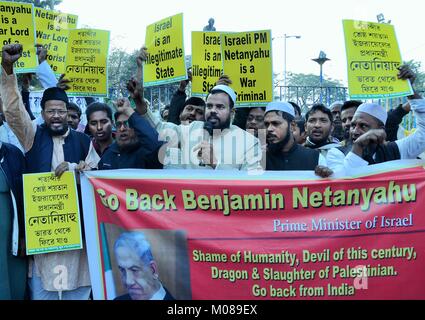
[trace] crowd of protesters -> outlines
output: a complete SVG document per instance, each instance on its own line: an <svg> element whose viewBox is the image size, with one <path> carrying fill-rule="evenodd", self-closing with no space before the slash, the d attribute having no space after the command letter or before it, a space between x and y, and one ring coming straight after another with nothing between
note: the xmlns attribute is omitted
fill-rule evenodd
<svg viewBox="0 0 425 320"><path fill-rule="evenodd" d="M36 75L45 89L41 103L43 119L35 119L29 105L29 74L25 77L20 91L13 65L22 56L22 45L4 45L2 52L2 62L0 112L0 211L2 215L0 225L0 299L66 300L86 300L90 298L91 288L86 249L25 257L25 250L22 177L24 173L54 172L58 177L67 171L105 170L133 168L138 169L164 169L241 170L258 174L266 170L312 170L320 178L329 178L336 172L347 172L352 168L401 159L415 159L425 151L425 100L416 93L408 98L408 102L389 112L379 105L360 101L335 102L329 107L322 104L312 105L304 116L296 103L284 101L272 102L265 107L237 108L237 95L231 87L232 80L223 75L205 99L187 96L186 90L191 78L181 82L168 107L161 112L161 117L156 116L144 98L141 77L137 76L126 83L130 98L116 101L116 112L107 104L91 101L86 110L87 124L84 128L80 122L82 111L77 105L70 103L66 93L69 83L64 76L57 80L45 59L47 52L42 48L38 49L39 65ZM417 130L407 138L397 139L398 128L404 116L412 111L416 114ZM56 265L66 266L68 273L67 291L58 291L54 284ZM406 65L399 69L398 77L414 83L416 77ZM143 74L143 63L147 57L147 48L142 48L137 59L138 75Z"/></svg>

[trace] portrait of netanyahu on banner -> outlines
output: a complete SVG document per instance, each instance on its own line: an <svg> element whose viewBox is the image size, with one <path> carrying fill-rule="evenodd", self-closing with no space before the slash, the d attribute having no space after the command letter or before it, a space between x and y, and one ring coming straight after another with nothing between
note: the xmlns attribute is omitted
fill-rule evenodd
<svg viewBox="0 0 425 320"><path fill-rule="evenodd" d="M181 231L155 230L125 230L113 225L105 225L105 231L110 259L111 270L105 270L105 280L108 300L191 300L190 277L190 271L187 250L187 242L185 232ZM112 271L112 276L106 275Z"/></svg>

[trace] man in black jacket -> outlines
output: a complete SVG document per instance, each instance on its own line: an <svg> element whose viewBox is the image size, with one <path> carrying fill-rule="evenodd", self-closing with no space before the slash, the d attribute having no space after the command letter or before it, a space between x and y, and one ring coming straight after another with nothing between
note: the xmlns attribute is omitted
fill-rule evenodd
<svg viewBox="0 0 425 320"><path fill-rule="evenodd" d="M191 70L188 70L188 79L181 81L179 87L171 99L169 111L168 122L175 123L176 125L185 124L189 124L195 121L205 121L205 109L206 103L202 98L196 97L191 97L187 100L186 88L190 81L192 81L192 75Z"/></svg>
<svg viewBox="0 0 425 320"><path fill-rule="evenodd" d="M316 170L319 165L320 169L320 177L329 177L333 172L326 168L326 159L316 150L306 148L296 143L291 130L296 126L295 120L295 111L291 104L283 102L273 102L268 104L266 111L264 122L267 130L267 139L266 170L272 170L276 171L287 170Z"/></svg>
<svg viewBox="0 0 425 320"><path fill-rule="evenodd" d="M130 168L135 168L162 169L163 166L159 158L159 151L163 143L158 140L158 133L151 127L147 121L131 108L130 103L128 99L120 99L117 104L118 112L114 114L115 119L116 133L116 140L103 155L98 166L99 170L106 170Z"/></svg>
<svg viewBox="0 0 425 320"><path fill-rule="evenodd" d="M26 168L27 173L55 172L56 176L60 176L66 171L75 169L81 161L85 160L89 152L90 142L89 137L83 134L69 129L67 121L67 106L69 102L66 92L59 88L53 87L44 91L41 103L43 118L45 122L42 126L38 126L32 122L24 106L18 90L16 76L13 71L14 63L19 60L23 53L22 45L17 44L3 46L2 61L1 91L4 105L4 111L9 125L16 135L25 152ZM88 300L91 290L87 259L84 249L62 252L42 254L34 256L34 262L30 270L31 278L29 285L31 289L31 299L36 300L56 300L61 296L62 300L74 299ZM72 271L69 276L67 286L67 292L54 286L54 280L57 276L55 269L56 265L61 265Z"/></svg>

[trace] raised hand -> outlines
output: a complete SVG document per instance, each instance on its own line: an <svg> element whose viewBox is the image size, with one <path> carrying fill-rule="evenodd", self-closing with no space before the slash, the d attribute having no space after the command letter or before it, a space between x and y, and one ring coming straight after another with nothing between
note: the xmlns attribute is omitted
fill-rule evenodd
<svg viewBox="0 0 425 320"><path fill-rule="evenodd" d="M3 46L2 53L2 66L5 71L9 75L13 73L13 65L22 55L23 50L23 46L20 44L11 44Z"/></svg>
<svg viewBox="0 0 425 320"><path fill-rule="evenodd" d="M127 83L126 87L130 94L130 97L135 100L139 100L142 101L143 99L143 88L141 87L139 82L134 78L131 78Z"/></svg>
<svg viewBox="0 0 425 320"><path fill-rule="evenodd" d="M409 80L412 85L413 85L416 79L416 74L412 71L408 65L403 65L398 68L399 72L398 74L398 78L404 80Z"/></svg>
<svg viewBox="0 0 425 320"><path fill-rule="evenodd" d="M72 81L65 78L65 74L62 74L59 79L57 85L57 87L63 90L68 90L72 87L69 85Z"/></svg>
<svg viewBox="0 0 425 320"><path fill-rule="evenodd" d="M35 46L36 48L36 52L38 59L39 64L40 64L45 61L46 61L47 57L48 50L41 45L40 44L36 44Z"/></svg>
<svg viewBox="0 0 425 320"><path fill-rule="evenodd" d="M370 130L355 140L353 147L353 153L354 153L361 157L363 156L363 151L367 148L375 148L376 146L384 143L386 139L386 135L385 130L381 129L372 129L374 130Z"/></svg>
<svg viewBox="0 0 425 320"><path fill-rule="evenodd" d="M126 98L119 98L116 102L117 111L126 115L130 117L134 112L135 112L131 106L130 101Z"/></svg>
<svg viewBox="0 0 425 320"><path fill-rule="evenodd" d="M180 82L178 90L184 93L190 81L191 83L192 79L192 71L190 67L187 71L188 77L188 79Z"/></svg>
<svg viewBox="0 0 425 320"><path fill-rule="evenodd" d="M140 50L136 59L137 65L140 69L141 68L143 67L143 63L147 61L147 55L148 57L147 48L146 46L143 46Z"/></svg>

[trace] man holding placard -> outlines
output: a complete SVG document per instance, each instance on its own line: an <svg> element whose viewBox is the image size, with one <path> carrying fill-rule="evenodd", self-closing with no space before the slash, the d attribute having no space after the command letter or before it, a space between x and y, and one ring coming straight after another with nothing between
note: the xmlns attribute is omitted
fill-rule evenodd
<svg viewBox="0 0 425 320"><path fill-rule="evenodd" d="M425 149L425 100L417 92L413 95L408 97L409 101L404 108L411 109L415 112L417 124L417 129L415 133L403 139L386 143L387 136L385 130L385 125L387 124L388 114L384 107L374 103L363 103L357 109L351 121L350 137L353 143L352 151L345 157L344 166L348 168L365 166L373 164L402 159L416 159ZM398 78L404 80L416 78L409 68L403 67L400 71Z"/></svg>
<svg viewBox="0 0 425 320"><path fill-rule="evenodd" d="M90 140L87 135L68 129L67 112L68 97L64 90L56 87L50 88L44 92L41 104L43 109L42 114L46 124L39 126L32 123L20 97L13 68L14 63L22 56L22 45L4 45L2 53L2 65L1 90L6 118L10 126L15 133L24 149L28 173L37 173L54 171L57 176L61 176L65 171L76 169L79 163L86 159L89 152ZM38 255L34 257L32 269L30 266L31 279L29 283L31 290L31 299L36 300L55 300L59 299L80 300L88 300L91 291L87 257L85 250L70 251ZM54 280L58 277L57 266L63 266L67 273L67 282L59 286Z"/></svg>
<svg viewBox="0 0 425 320"><path fill-rule="evenodd" d="M261 146L258 139L249 133L231 124L231 118L236 102L237 96L233 89L226 85L216 85L208 96L206 101L205 122L193 121L188 125L182 124L178 126L171 123L162 122L154 116L141 97L134 97L139 112L144 115L149 122L158 132L161 140L170 141L165 147L166 158L164 164L164 168L180 168L226 170L245 170L254 171L262 169L261 163L262 155ZM225 151L226 150L234 150L233 154Z"/></svg>

